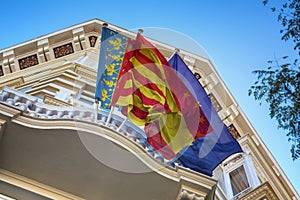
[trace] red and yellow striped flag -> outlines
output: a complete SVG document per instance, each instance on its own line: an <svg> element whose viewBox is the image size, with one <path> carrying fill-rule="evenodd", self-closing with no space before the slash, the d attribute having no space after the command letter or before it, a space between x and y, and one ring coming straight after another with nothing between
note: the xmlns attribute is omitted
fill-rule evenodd
<svg viewBox="0 0 300 200"><path fill-rule="evenodd" d="M155 149L161 153L168 159L173 158L180 150L189 145L195 140L210 132L210 124L202 112L198 103L188 89L180 79L175 71L174 71L165 58L158 50L139 33L135 40L128 40L127 48L124 56L122 65L118 79L116 88L113 95L112 103L123 107L122 111L128 118L131 122L138 126L145 126L145 131L148 141Z"/></svg>

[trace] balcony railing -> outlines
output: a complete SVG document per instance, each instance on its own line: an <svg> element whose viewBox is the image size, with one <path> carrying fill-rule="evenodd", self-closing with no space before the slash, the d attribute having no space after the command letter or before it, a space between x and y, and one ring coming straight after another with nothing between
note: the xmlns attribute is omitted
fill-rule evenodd
<svg viewBox="0 0 300 200"><path fill-rule="evenodd" d="M54 106L43 103L41 99L22 93L20 91L6 87L5 86L0 94L0 103L4 104L11 107L21 110L23 115L29 116L33 118L37 118L47 120L58 120L60 119L65 120L69 120L82 121L90 123L97 125L102 125L107 127L123 135L132 141L143 147L148 154L157 160L165 165L169 166L174 167L174 163L166 159L150 145L147 141L144 131L130 122L120 116L106 110L99 109L97 114L97 118L95 118L96 112L91 109L82 107L60 106Z"/></svg>

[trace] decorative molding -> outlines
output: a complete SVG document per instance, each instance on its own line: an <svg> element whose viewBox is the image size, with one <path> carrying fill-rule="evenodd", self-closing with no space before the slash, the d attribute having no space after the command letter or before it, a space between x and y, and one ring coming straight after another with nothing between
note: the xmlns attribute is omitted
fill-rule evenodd
<svg viewBox="0 0 300 200"><path fill-rule="evenodd" d="M76 64L75 67L74 72L79 76L86 80L88 80L92 83L95 82L97 74L97 73L94 72L91 68L83 66L79 64Z"/></svg>
<svg viewBox="0 0 300 200"><path fill-rule="evenodd" d="M232 104L232 105L225 109L224 109L220 115L220 116L224 123L228 126L233 123L233 122L235 119L239 114L238 107L237 109L236 105Z"/></svg>
<svg viewBox="0 0 300 200"><path fill-rule="evenodd" d="M272 167L274 171L277 176L280 176L280 173L274 164Z"/></svg>
<svg viewBox="0 0 300 200"><path fill-rule="evenodd" d="M221 110L222 110L222 108L220 104L212 93L211 93L209 94L208 95L208 96L210 99L213 106L217 113L218 112Z"/></svg>
<svg viewBox="0 0 300 200"><path fill-rule="evenodd" d="M267 180L267 179L265 175L262 171L261 168L257 163L257 161L256 163L254 159L253 162L253 163L257 173L257 175L261 183L268 181Z"/></svg>
<svg viewBox="0 0 300 200"><path fill-rule="evenodd" d="M37 54L33 54L35 55L28 56L24 58L18 60L20 69L22 70L28 68L39 64L37 56Z"/></svg>
<svg viewBox="0 0 300 200"><path fill-rule="evenodd" d="M16 77L18 78L7 80L9 81L1 82L0 85L0 89L5 86L9 87L14 88L18 86L19 86L24 83L24 78L22 77Z"/></svg>
<svg viewBox="0 0 300 200"><path fill-rule="evenodd" d="M247 200L260 199L264 197L267 199L274 200L279 200L279 199L275 193L273 189L269 183L270 182L265 182L256 188L251 191L248 192L248 193L241 196L240 196L239 200Z"/></svg>
<svg viewBox="0 0 300 200"><path fill-rule="evenodd" d="M68 43L68 44L63 45L53 48L54 53L55 57L55 58L59 58L70 54L74 53L74 51L72 43Z"/></svg>
<svg viewBox="0 0 300 200"><path fill-rule="evenodd" d="M192 67L195 63L196 59L186 55L185 57L184 55L184 60L185 62L190 64Z"/></svg>
<svg viewBox="0 0 300 200"><path fill-rule="evenodd" d="M4 52L3 55L3 68L4 74L8 74L14 72L19 70L17 69L14 61L15 59L14 50L9 50L11 51Z"/></svg>
<svg viewBox="0 0 300 200"><path fill-rule="evenodd" d="M37 42L38 50L38 56L41 62L46 62L50 60L51 59L50 56L49 43L48 38L41 40Z"/></svg>
<svg viewBox="0 0 300 200"><path fill-rule="evenodd" d="M97 40L98 37L96 36L89 36L90 47L95 47Z"/></svg>
<svg viewBox="0 0 300 200"><path fill-rule="evenodd" d="M217 77L214 73L212 73L208 75L204 80L204 82L208 89L209 90L211 91L219 82L218 78Z"/></svg>
<svg viewBox="0 0 300 200"><path fill-rule="evenodd" d="M222 168L226 170L224 171L227 171L228 172L233 170L233 168L237 168L238 167L243 163L244 159L243 155L241 154L239 154L230 159L226 161L222 164Z"/></svg>
<svg viewBox="0 0 300 200"><path fill-rule="evenodd" d="M83 27L78 27L80 28L77 28L72 31L73 35L73 39L76 52L77 51L79 51L87 48L86 47L85 35Z"/></svg>
<svg viewBox="0 0 300 200"><path fill-rule="evenodd" d="M254 142L258 147L260 144L257 138L258 137L253 134L251 137Z"/></svg>
<svg viewBox="0 0 300 200"><path fill-rule="evenodd" d="M7 51L3 53L3 57L15 56L14 55L14 50L9 50L11 51Z"/></svg>
<svg viewBox="0 0 300 200"><path fill-rule="evenodd" d="M38 46L47 45L45 46L49 45L49 43L48 38L44 38L46 39L43 39L39 41L37 41L37 46Z"/></svg>
<svg viewBox="0 0 300 200"><path fill-rule="evenodd" d="M72 30L73 35L80 34L84 33L84 31L83 27L80 27Z"/></svg>
<svg viewBox="0 0 300 200"><path fill-rule="evenodd" d="M46 95L45 93L43 102L46 104L57 106L72 106L72 104L66 102L58 99L54 97L47 94Z"/></svg>
<svg viewBox="0 0 300 200"><path fill-rule="evenodd" d="M231 115L232 116L235 118L235 117L239 115L239 113L238 109L236 105L232 104L229 108Z"/></svg>

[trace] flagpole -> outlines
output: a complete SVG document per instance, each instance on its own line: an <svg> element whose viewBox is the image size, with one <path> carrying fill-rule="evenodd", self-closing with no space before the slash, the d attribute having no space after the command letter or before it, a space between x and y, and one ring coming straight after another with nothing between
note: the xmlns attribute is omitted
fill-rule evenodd
<svg viewBox="0 0 300 200"><path fill-rule="evenodd" d="M100 100L96 99L95 100L94 108L95 112L94 122L96 122L98 119L99 103L99 101Z"/></svg>
<svg viewBox="0 0 300 200"><path fill-rule="evenodd" d="M112 114L114 110L114 108L116 107L112 106L107 119L106 121L106 125L107 127L112 116Z"/></svg>
<svg viewBox="0 0 300 200"><path fill-rule="evenodd" d="M126 117L119 127L118 126L117 131L120 131L123 126L124 126L127 121L128 117Z"/></svg>
<svg viewBox="0 0 300 200"><path fill-rule="evenodd" d="M180 50L179 48L175 48L174 52L173 53L169 58L169 59L173 57L176 53L179 54Z"/></svg>

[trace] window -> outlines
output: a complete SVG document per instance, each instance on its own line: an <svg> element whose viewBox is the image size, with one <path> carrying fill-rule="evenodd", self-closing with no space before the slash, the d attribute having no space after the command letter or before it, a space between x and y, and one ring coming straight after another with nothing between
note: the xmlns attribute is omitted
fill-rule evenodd
<svg viewBox="0 0 300 200"><path fill-rule="evenodd" d="M234 170L229 173L230 180L232 188L233 194L234 196L240 193L248 188L249 188L249 183L243 165Z"/></svg>

